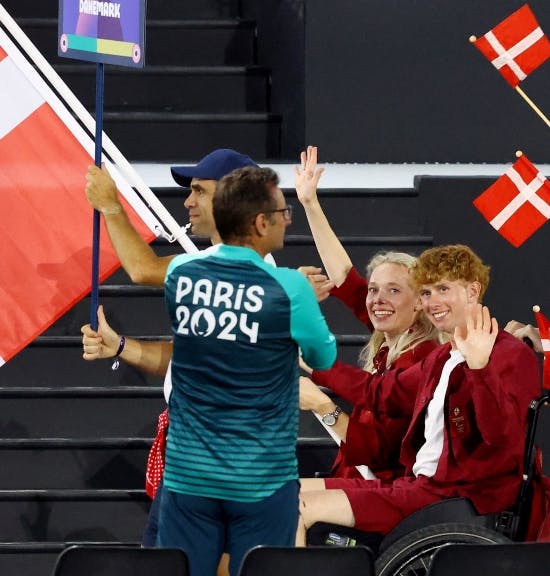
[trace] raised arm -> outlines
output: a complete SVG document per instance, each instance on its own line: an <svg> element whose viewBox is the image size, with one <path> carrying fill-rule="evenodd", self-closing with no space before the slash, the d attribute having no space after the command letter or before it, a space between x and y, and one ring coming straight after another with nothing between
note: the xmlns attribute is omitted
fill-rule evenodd
<svg viewBox="0 0 550 576"><path fill-rule="evenodd" d="M483 369L488 364L498 333L498 324L495 318L491 318L488 308L479 304L475 304L469 311L465 327L455 327L454 338L457 348L462 353L469 368L474 369Z"/></svg>
<svg viewBox="0 0 550 576"><path fill-rule="evenodd" d="M173 256L159 257L137 232L130 221L119 199L115 182L103 164L101 169L92 164L88 169L86 178L87 182L85 190L88 200L93 207L102 213L111 242L124 269L134 283L159 286L163 285L167 267Z"/></svg>
<svg viewBox="0 0 550 576"><path fill-rule="evenodd" d="M129 364L150 373L158 375L164 375L172 355L173 342L156 341L152 342L146 342L126 337L124 347L119 357ZM109 325L104 315L103 306L98 307L98 331L93 331L89 323L81 327L81 331L83 335L82 341L83 345L83 358L89 361L99 359L114 358L119 348L122 339Z"/></svg>
<svg viewBox="0 0 550 576"><path fill-rule="evenodd" d="M320 205L317 194L317 186L324 168L317 168L317 148L309 145L306 151L301 153L301 168L295 167L295 184L298 198L304 209L317 249L329 278L338 286L342 284L351 268L352 263L346 251L331 227Z"/></svg>
<svg viewBox="0 0 550 576"><path fill-rule="evenodd" d="M527 409L531 401L539 394L540 378L537 360L534 352L503 331L499 333L496 320L490 317L489 309L478 304L470 313L466 327L455 332L454 339L458 348L466 360L465 381L470 388L477 429L484 442L489 446L511 446L517 438L521 438L526 425Z"/></svg>

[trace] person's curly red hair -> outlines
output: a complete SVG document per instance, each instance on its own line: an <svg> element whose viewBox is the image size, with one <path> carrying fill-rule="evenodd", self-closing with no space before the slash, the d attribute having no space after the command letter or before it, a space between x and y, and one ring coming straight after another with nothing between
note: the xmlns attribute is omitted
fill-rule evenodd
<svg viewBox="0 0 550 576"><path fill-rule="evenodd" d="M431 248L426 250L420 255L410 271L412 281L418 286L429 284L434 284L443 280L471 282L478 281L481 287L480 294L480 302L489 284L490 269L468 246L457 244Z"/></svg>

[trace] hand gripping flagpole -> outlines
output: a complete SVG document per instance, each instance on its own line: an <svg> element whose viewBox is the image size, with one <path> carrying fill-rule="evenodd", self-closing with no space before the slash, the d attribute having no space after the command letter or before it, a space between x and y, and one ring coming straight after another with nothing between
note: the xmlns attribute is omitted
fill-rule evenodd
<svg viewBox="0 0 550 576"><path fill-rule="evenodd" d="M550 121L547 117L542 111L531 99L520 87L519 84L513 88L524 100L532 109L543 121L550 128ZM469 40L472 44L476 42L478 38L474 35L470 35Z"/></svg>
<svg viewBox="0 0 550 576"><path fill-rule="evenodd" d="M100 240L100 213L97 209L93 209L93 233L92 254L91 293L90 316L90 323L93 330L97 330L98 326L98 321L97 312L99 300L99 262ZM101 169L102 157L103 106L104 100L104 63L98 62L96 70L96 111L95 134L95 164Z"/></svg>

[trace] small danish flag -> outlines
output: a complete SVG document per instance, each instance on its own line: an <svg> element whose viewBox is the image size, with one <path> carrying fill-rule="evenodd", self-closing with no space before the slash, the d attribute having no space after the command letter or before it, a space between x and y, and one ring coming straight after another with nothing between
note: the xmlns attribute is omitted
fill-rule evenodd
<svg viewBox="0 0 550 576"><path fill-rule="evenodd" d="M514 88L532 72L546 61L550 56L550 42L540 27L533 13L527 4L505 19L483 36L474 41L475 46L486 56L508 82Z"/></svg>
<svg viewBox="0 0 550 576"><path fill-rule="evenodd" d="M473 204L497 231L514 246L518 247L524 242L550 218L550 184L544 175L522 154L514 164L501 177L474 200Z"/></svg>

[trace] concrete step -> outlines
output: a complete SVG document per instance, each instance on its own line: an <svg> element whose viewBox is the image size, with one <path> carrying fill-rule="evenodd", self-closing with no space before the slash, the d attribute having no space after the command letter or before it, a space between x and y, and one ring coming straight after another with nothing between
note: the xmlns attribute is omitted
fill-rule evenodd
<svg viewBox="0 0 550 576"><path fill-rule="evenodd" d="M158 415L166 408L162 388L130 387L113 387L82 388L72 387L24 388L10 387L0 389L0 397L4 408L0 417L0 437L4 439L20 439L37 440L43 438L60 438L84 440L95 438L152 438L156 433ZM300 411L299 431L300 437L317 438L326 436L325 432L311 412Z"/></svg>
<svg viewBox="0 0 550 576"><path fill-rule="evenodd" d="M112 361L106 360L86 362L82 359L81 337L76 335L70 336L41 336L0 369L0 387L52 388L92 388L105 386L126 387L155 387L159 390L163 383L163 377L145 373L121 362L118 371L111 370ZM367 340L363 324L357 323L358 334L336 335L339 359L355 365L360 350ZM170 340L169 333L146 336L145 340ZM117 318L117 323L112 324L126 333L127 318ZM343 318L351 318L351 314L337 307Z"/></svg>
<svg viewBox="0 0 550 576"><path fill-rule="evenodd" d="M187 0L183 2L176 0L156 0L152 2L147 2L147 19L174 19L235 18L239 16L239 0ZM59 4L58 0L42 0L38 2L34 0L3 0L2 4L13 17L42 18L57 18Z"/></svg>
<svg viewBox="0 0 550 576"><path fill-rule="evenodd" d="M0 477L0 490L103 490L107 489L130 490L141 490L144 486L146 464L152 438L50 438L44 437L39 439L17 438L0 440L0 454L3 464L3 473ZM337 449L335 444L321 429L317 422L319 430L316 436L300 436L297 445L297 455L301 477L310 477L319 471L327 471L333 462Z"/></svg>
<svg viewBox="0 0 550 576"><path fill-rule="evenodd" d="M225 114L191 114L141 111L124 113L116 112L106 112L104 116L104 128L106 132L130 161L176 162L181 158L205 155L216 148L232 148L240 150L259 160L279 158L281 147L281 117L273 114L257 113Z"/></svg>
<svg viewBox="0 0 550 576"><path fill-rule="evenodd" d="M2 542L8 543L23 542L39 542L44 543L89 541L120 542L139 542L147 518L150 501L143 489L108 489L104 490L90 489L35 489L0 490L0 531ZM297 451L302 464L300 472L303 477L307 476L308 471L328 471L335 455L336 449L332 440L313 439L304 441Z"/></svg>
<svg viewBox="0 0 550 576"><path fill-rule="evenodd" d="M156 0L153 2L147 2L147 17L154 19L164 19L217 18L236 18L240 16L240 0L187 0L183 2L180 0Z"/></svg>
<svg viewBox="0 0 550 576"><path fill-rule="evenodd" d="M418 254L433 244L431 236L419 234L406 235L352 236L340 236L340 239L358 270L363 272L366 264L378 251L393 250L409 252L413 254ZM314 246L312 236L287 234L284 249L274 254L278 265L296 268L302 265L321 265L321 261Z"/></svg>
<svg viewBox="0 0 550 576"><path fill-rule="evenodd" d="M140 542L151 502L144 490L15 490L0 491L0 533L4 542L26 541L55 542L71 541Z"/></svg>
<svg viewBox="0 0 550 576"><path fill-rule="evenodd" d="M201 114L222 113L267 112L269 103L269 69L258 66L194 66L150 66L142 70L130 68L110 67L106 69L105 76L104 107L105 111L122 113L142 110ZM57 65L56 70L78 97L82 103L92 111L95 109L95 67L87 65Z"/></svg>
<svg viewBox="0 0 550 576"><path fill-rule="evenodd" d="M42 387L95 387L100 386L141 387L162 387L164 377L149 375L122 362L116 372L111 371L111 361L105 360L85 363L82 358L81 339L77 336L70 337L40 337L0 369L0 386L12 386L33 388ZM363 325L358 322L358 329L364 332L359 334L336 335L338 346L338 359L356 366L359 353L368 339ZM169 335L149 335L146 340L169 340ZM64 341L70 340L69 344L62 346L58 343L60 338ZM344 318L351 313L339 308Z"/></svg>
<svg viewBox="0 0 550 576"><path fill-rule="evenodd" d="M332 227L339 236L396 235L409 235L418 234L421 228L421 217L417 192L413 188L393 189L381 189L360 188L356 189L319 189L318 194L324 210L330 220ZM186 223L188 215L183 204L188 192L180 187L172 188L155 188L153 191L178 222ZM282 190L288 203L294 207L292 223L288 230L288 235L309 234L309 227L304 211L297 198L295 190L286 188Z"/></svg>
<svg viewBox="0 0 550 576"><path fill-rule="evenodd" d="M242 19L228 19L158 20L148 19L146 26L146 52L145 56L146 68L152 65L207 66L236 65L250 65L256 63L256 49L255 45L256 25L254 21ZM61 64L71 60L58 56L58 18L32 18L18 18L18 24L35 44L50 63Z"/></svg>
<svg viewBox="0 0 550 576"><path fill-rule="evenodd" d="M352 261L358 270L363 273L368 262L376 253L386 250L398 250L418 254L433 244L433 236L414 233L407 235L392 235L382 234L374 236L366 235L340 235L339 237L349 254ZM292 224L285 238L285 248L274 253L274 257L278 265L296 268L302 265L314 265L321 266L321 261L314 244L312 236L308 234L294 234ZM157 254L161 256L176 255L184 251L178 243L172 244L163 239L152 241L151 245ZM128 276L123 270L119 270L105 280L104 285L119 284L124 284L129 282ZM194 243L201 249L209 246L210 242L206 239L191 236ZM185 219L178 221L185 223Z"/></svg>
<svg viewBox="0 0 550 576"><path fill-rule="evenodd" d="M0 440L0 454L4 462L3 473L0 477L0 490L65 489L142 489L144 485L144 478L148 453L152 442L152 438L100 438L94 437L88 439L66 438L42 438L36 439L20 438Z"/></svg>
<svg viewBox="0 0 550 576"><path fill-rule="evenodd" d="M44 437L76 438L111 437L151 437L155 434L158 415L166 408L161 389L135 388L110 389L106 388L87 389L71 388L13 388L9 389L3 388L0 392L4 409L0 415L0 437L5 438L21 438L36 439Z"/></svg>
<svg viewBox="0 0 550 576"><path fill-rule="evenodd" d="M162 288L151 290L134 290L134 286L126 286L122 285L112 290L102 290L101 302L104 306L109 322L114 326L120 326L126 335L170 334L170 322L166 312ZM86 297L78 303L44 333L44 336L78 336L82 325L89 322L90 298Z"/></svg>
<svg viewBox="0 0 550 576"><path fill-rule="evenodd" d="M0 370L0 387L14 386L21 387L85 387L118 386L162 388L163 377L147 374L121 362L118 371L111 370L111 364L107 361L86 362L82 358L82 347L79 331L68 337L40 337L3 366ZM167 334L161 338L169 339ZM125 320L121 319L121 327Z"/></svg>

